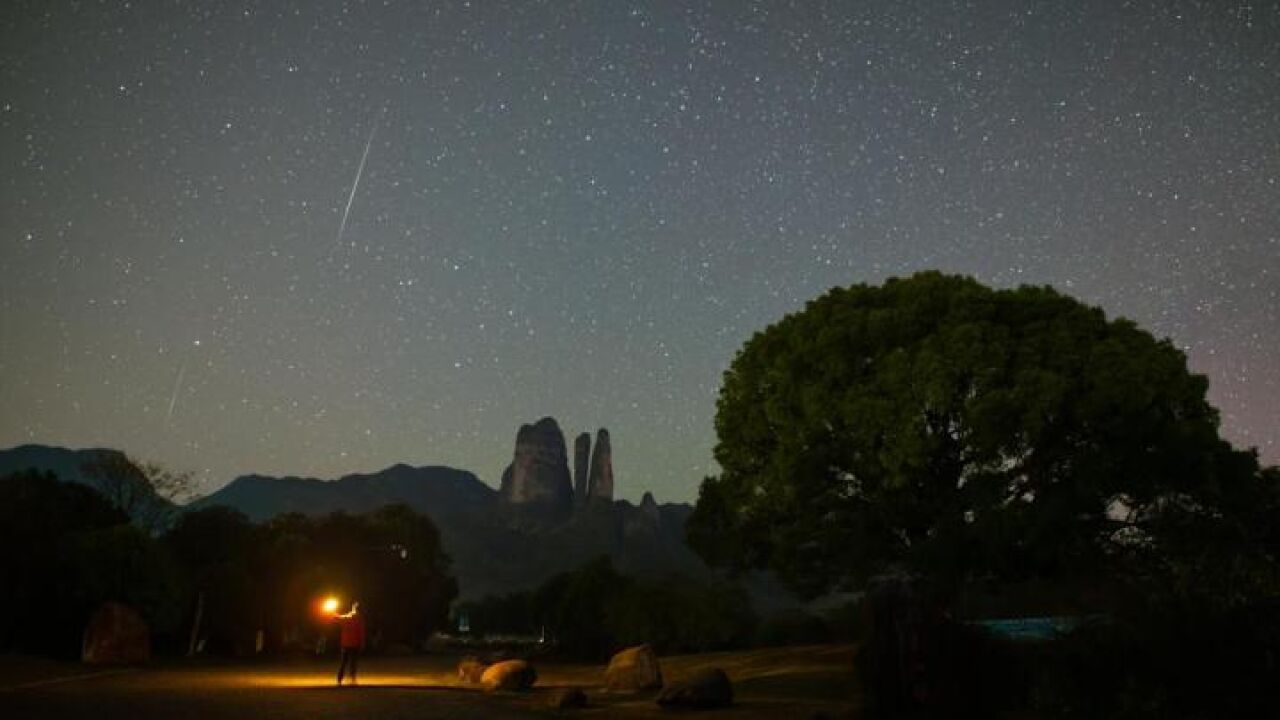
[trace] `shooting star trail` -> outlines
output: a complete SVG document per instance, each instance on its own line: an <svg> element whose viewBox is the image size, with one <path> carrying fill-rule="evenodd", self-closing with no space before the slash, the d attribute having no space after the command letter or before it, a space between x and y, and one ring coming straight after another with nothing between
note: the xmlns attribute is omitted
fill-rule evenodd
<svg viewBox="0 0 1280 720"><path fill-rule="evenodd" d="M346 206L343 213L337 236L337 243L341 244L349 216L369 153L377 131L376 122L372 129L363 152Z"/></svg>
<svg viewBox="0 0 1280 720"><path fill-rule="evenodd" d="M183 377L185 373L186 361L184 360L180 367L170 400L166 421L166 427L170 423L175 409L178 396L182 386Z"/></svg>

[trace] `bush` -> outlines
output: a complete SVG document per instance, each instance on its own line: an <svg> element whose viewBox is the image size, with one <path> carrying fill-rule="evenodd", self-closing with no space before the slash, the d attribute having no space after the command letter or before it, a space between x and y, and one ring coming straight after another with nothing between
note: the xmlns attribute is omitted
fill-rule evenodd
<svg viewBox="0 0 1280 720"><path fill-rule="evenodd" d="M480 634L538 635L545 628L561 655L594 660L605 659L622 647L648 642L660 653L697 652L743 645L749 640L754 626L749 600L740 587L724 583L705 583L674 576L658 582L633 578L617 573L608 557L602 556L573 571L552 577L536 590L491 597L458 608L468 615L472 630Z"/></svg>
<svg viewBox="0 0 1280 720"><path fill-rule="evenodd" d="M789 609L774 613L762 619L757 628L753 640L755 645L764 646L780 646L814 644L829 641L829 625L823 617L800 609Z"/></svg>
<svg viewBox="0 0 1280 720"><path fill-rule="evenodd" d="M993 637L983 630L954 620L945 610L936 591L918 578L887 577L872 585L861 604L857 665L869 717L883 718L914 717L988 717L1020 703L1020 689L1027 685L1019 670L1012 643Z"/></svg>
<svg viewBox="0 0 1280 720"><path fill-rule="evenodd" d="M173 609L174 582L172 568L153 538L128 523L128 517L87 486L59 482L54 474L29 471L0 477L0 589L0 650L49 655L69 659L79 656L84 628L92 612L104 601L125 602L141 613L157 635L171 630L178 617Z"/></svg>
<svg viewBox="0 0 1280 720"><path fill-rule="evenodd" d="M1209 718L1271 716L1280 705L1275 698L1275 678L1280 677L1280 606L1275 601L1228 609L1199 606L1151 609L1123 618L1089 624L1045 648L1036 661L1035 675L1030 685L1031 706L1056 718Z"/></svg>

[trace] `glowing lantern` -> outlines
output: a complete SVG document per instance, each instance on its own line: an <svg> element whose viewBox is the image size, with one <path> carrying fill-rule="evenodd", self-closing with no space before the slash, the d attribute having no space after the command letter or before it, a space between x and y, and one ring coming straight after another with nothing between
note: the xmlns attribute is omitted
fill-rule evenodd
<svg viewBox="0 0 1280 720"><path fill-rule="evenodd" d="M322 607L325 613L330 614L336 614L339 604L338 598L330 597L324 600Z"/></svg>

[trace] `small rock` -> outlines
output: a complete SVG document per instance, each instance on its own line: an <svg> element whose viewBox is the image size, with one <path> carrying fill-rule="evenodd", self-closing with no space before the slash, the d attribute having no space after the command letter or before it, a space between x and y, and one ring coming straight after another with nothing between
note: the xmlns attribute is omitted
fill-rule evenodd
<svg viewBox="0 0 1280 720"><path fill-rule="evenodd" d="M567 687L563 688L558 688L548 697L547 706L551 708L560 710L581 708L586 707L588 703L586 694L582 689L575 687Z"/></svg>
<svg viewBox="0 0 1280 720"><path fill-rule="evenodd" d="M613 656L605 672L605 683L607 690L615 692L633 692L661 688L664 684L657 656L650 645L644 644L621 651Z"/></svg>
<svg viewBox="0 0 1280 720"><path fill-rule="evenodd" d="M688 677L671 684L660 693L656 701L663 708L707 709L727 707L732 704L733 693L730 681L724 671L718 668L711 668L699 671Z"/></svg>
<svg viewBox="0 0 1280 720"><path fill-rule="evenodd" d="M473 684L480 683L483 673L490 666L475 656L466 656L458 664L457 672L459 680Z"/></svg>
<svg viewBox="0 0 1280 720"><path fill-rule="evenodd" d="M516 691L527 690L536 682L537 673L531 664L523 660L508 660L491 665L484 670L481 677L481 683L487 692L500 691Z"/></svg>

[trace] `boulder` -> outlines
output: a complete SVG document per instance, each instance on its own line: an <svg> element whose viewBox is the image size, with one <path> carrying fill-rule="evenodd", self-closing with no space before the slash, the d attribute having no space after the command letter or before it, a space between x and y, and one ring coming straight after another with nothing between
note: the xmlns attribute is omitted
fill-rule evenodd
<svg viewBox="0 0 1280 720"><path fill-rule="evenodd" d="M655 701L663 708L698 709L709 709L726 707L732 704L733 695L731 684L725 672L718 668L710 668L699 671L664 688Z"/></svg>
<svg viewBox="0 0 1280 720"><path fill-rule="evenodd" d="M502 475L499 493L502 501L512 505L534 505L560 510L572 509L573 493L567 461L564 437L554 418L546 417L531 425L522 425L518 432L513 459Z"/></svg>
<svg viewBox="0 0 1280 720"><path fill-rule="evenodd" d="M473 684L480 684L484 671L490 666L474 656L466 656L458 664L457 672L459 680Z"/></svg>
<svg viewBox="0 0 1280 720"><path fill-rule="evenodd" d="M633 692L656 689L663 687L663 679L658 658L650 645L644 644L620 651L612 657L605 672L605 685L608 690L614 692Z"/></svg>
<svg viewBox="0 0 1280 720"><path fill-rule="evenodd" d="M508 660L492 664L484 670L481 677L481 683L487 692L500 691L518 691L530 689L536 681L537 675L532 665L524 660Z"/></svg>
<svg viewBox="0 0 1280 720"><path fill-rule="evenodd" d="M100 606L92 615L85 630L82 651L82 661L93 664L118 663L127 664L146 662L150 656L149 628L143 619L132 609L120 603L108 602Z"/></svg>
<svg viewBox="0 0 1280 720"><path fill-rule="evenodd" d="M547 700L547 707L558 710L582 708L587 706L588 702L586 694L581 688L575 687L564 687L555 689L549 696Z"/></svg>
<svg viewBox="0 0 1280 720"><path fill-rule="evenodd" d="M591 437L589 433L583 432L575 438L574 449L573 478L575 503L582 504L587 498L589 465L590 459Z"/></svg>
<svg viewBox="0 0 1280 720"><path fill-rule="evenodd" d="M588 480L587 496L589 500L601 500L609 502L613 501L614 485L610 436L607 429L601 428L598 432L592 456Z"/></svg>

